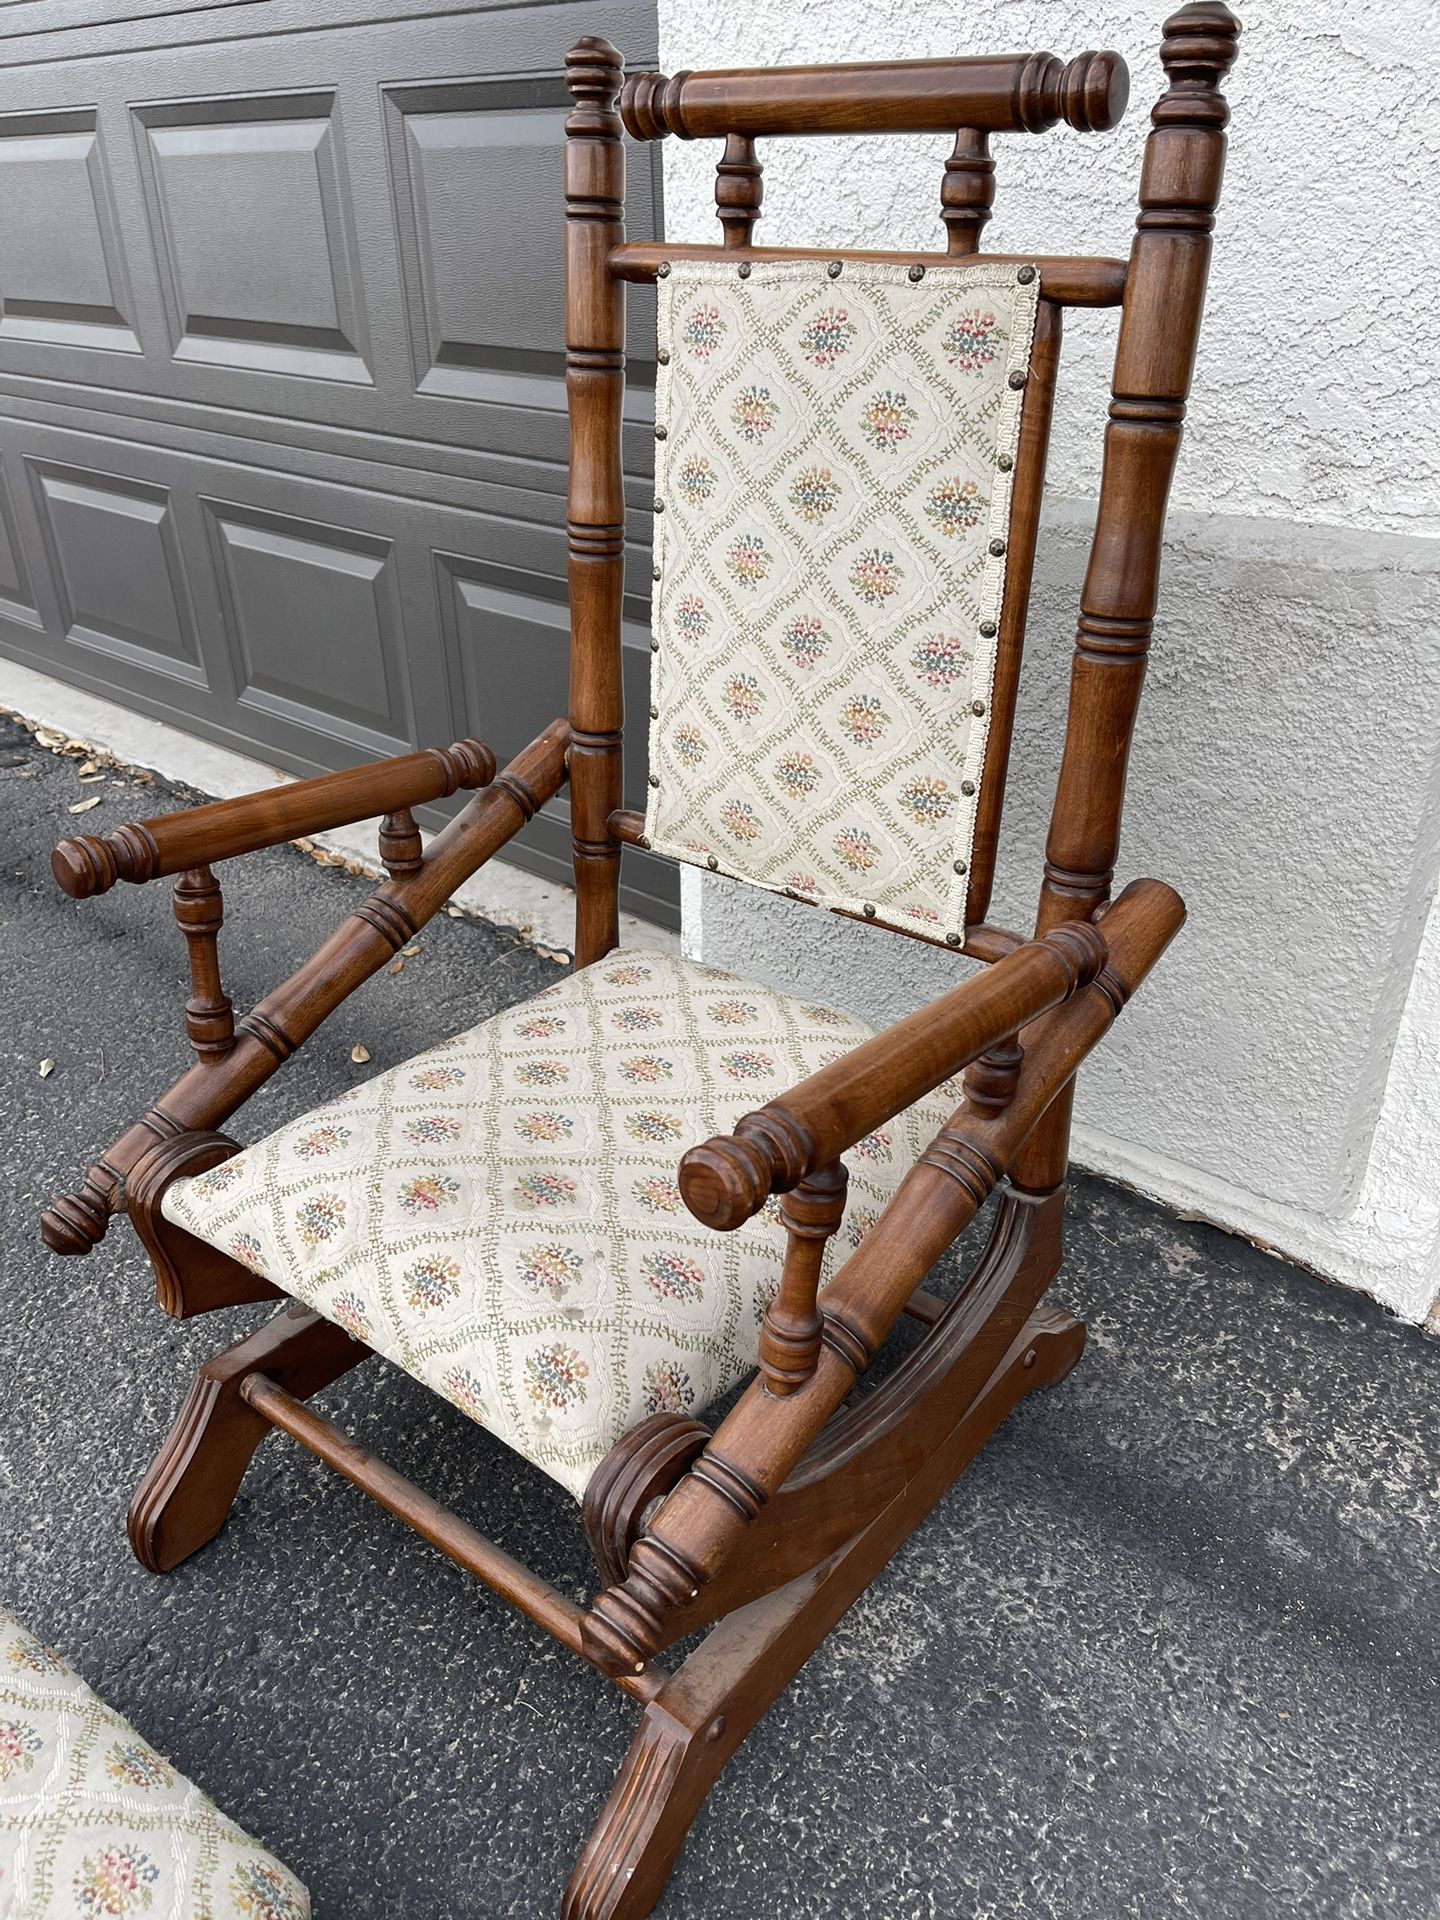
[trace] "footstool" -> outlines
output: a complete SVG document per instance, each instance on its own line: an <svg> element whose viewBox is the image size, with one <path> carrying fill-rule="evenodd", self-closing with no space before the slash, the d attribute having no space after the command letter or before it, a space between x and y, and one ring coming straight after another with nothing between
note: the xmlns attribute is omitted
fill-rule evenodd
<svg viewBox="0 0 1440 1920"><path fill-rule="evenodd" d="M310 1920L309 1893L292 1874L224 1815L10 1613L0 1606L0 1920Z"/></svg>

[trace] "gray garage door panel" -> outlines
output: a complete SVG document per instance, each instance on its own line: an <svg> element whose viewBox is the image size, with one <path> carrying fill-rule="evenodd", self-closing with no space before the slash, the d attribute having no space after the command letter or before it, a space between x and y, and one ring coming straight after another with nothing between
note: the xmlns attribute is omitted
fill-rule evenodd
<svg viewBox="0 0 1440 1920"><path fill-rule="evenodd" d="M598 25L607 8L541 8L400 25L80 62L8 73L0 125L0 254L4 301L0 363L6 370L316 422L411 435L502 455L564 459L563 418L554 407L562 322L560 128L568 104L558 60L570 38ZM404 82L466 54L503 55L543 69L430 86ZM630 230L651 237L659 215L656 151L633 150ZM647 293L636 298L637 382L645 387ZM516 415L535 405L548 415L536 424ZM98 370L87 348L113 356ZM43 102L63 84L66 103Z"/></svg>
<svg viewBox="0 0 1440 1920"><path fill-rule="evenodd" d="M22 37L33 42L43 35L65 35L71 43L78 39L77 30L91 31L98 26L120 27L131 24L150 23L151 31L168 17L195 12L194 0L0 0L0 38ZM254 6L258 0L210 0L211 7Z"/></svg>
<svg viewBox="0 0 1440 1920"><path fill-rule="evenodd" d="M190 12L133 1L96 14L87 39L56 6L49 33L15 36L28 0L0 9L6 107L0 125L0 648L33 665L301 773L477 731L505 757L564 706L566 666L561 125L568 105L559 63L579 33L605 31L638 60L653 58L653 6L516 6L458 13L408 0L383 8L267 0ZM643 712L649 579L650 299L634 299L626 453L633 598L627 601L626 680L632 711ZM556 879L569 876L564 801L530 826L515 855ZM631 909L673 918L674 875L643 856L628 873ZM661 230L656 155L632 157L632 233ZM643 727L636 727L626 790L635 803L644 792Z"/></svg>

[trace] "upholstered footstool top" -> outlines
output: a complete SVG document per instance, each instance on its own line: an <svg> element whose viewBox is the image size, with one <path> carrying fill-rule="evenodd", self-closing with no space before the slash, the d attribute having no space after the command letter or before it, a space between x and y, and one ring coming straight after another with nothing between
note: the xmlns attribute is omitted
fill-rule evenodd
<svg viewBox="0 0 1440 1920"><path fill-rule="evenodd" d="M292 1874L223 1814L12 1615L0 1607L0 1920L233 1920L310 1920L309 1893Z"/></svg>

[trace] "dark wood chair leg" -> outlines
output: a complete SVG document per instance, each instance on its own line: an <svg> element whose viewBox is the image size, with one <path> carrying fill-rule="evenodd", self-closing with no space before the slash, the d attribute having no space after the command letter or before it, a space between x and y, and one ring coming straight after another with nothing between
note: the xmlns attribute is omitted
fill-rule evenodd
<svg viewBox="0 0 1440 1920"><path fill-rule="evenodd" d="M1032 1315L973 1405L908 1485L874 1520L820 1566L725 1618L647 1706L606 1806L569 1880L562 1904L562 1920L645 1920L661 1897L690 1826L723 1766L813 1652L1018 1402L1037 1388L1054 1385L1072 1369L1084 1347L1084 1324L1064 1312L1042 1307Z"/></svg>
<svg viewBox="0 0 1440 1920"><path fill-rule="evenodd" d="M137 1560L153 1573L168 1572L215 1537L224 1523L254 1452L273 1427L242 1400L240 1386L247 1374L263 1372L297 1398L307 1399L371 1355L369 1349L314 1312L292 1307L201 1366L166 1441L137 1489L127 1516L128 1536Z"/></svg>

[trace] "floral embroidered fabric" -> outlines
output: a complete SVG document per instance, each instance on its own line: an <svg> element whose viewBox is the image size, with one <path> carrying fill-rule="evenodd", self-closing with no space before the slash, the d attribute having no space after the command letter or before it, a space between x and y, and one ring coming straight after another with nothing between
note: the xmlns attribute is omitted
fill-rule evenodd
<svg viewBox="0 0 1440 1920"><path fill-rule="evenodd" d="M0 1607L0 1913L8 1920L249 1920L309 1920L310 1898L298 1879L229 1820L12 1615Z"/></svg>
<svg viewBox="0 0 1440 1920"><path fill-rule="evenodd" d="M930 936L963 935L968 866L983 769L1021 407L1039 288L1034 268L930 268L917 283L906 268L850 262L832 279L821 262L752 263L740 268L679 260L659 282L656 564L648 841L670 856Z"/></svg>
<svg viewBox="0 0 1440 1920"><path fill-rule="evenodd" d="M688 1214L675 1181L680 1155L871 1036L852 1018L665 954L619 951L562 983L339 1097L209 1172L171 1185L162 1206L169 1219L241 1260L424 1381L579 1496L605 1453L623 1433L657 1410L698 1412L755 1368L760 1320L777 1284L785 1239L775 1203L737 1233L714 1233ZM861 1239L908 1169L959 1102L959 1089L948 1085L851 1150L847 1214L827 1253L827 1276Z"/></svg>

